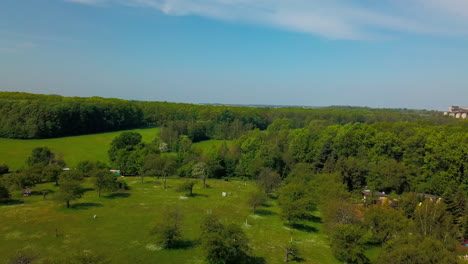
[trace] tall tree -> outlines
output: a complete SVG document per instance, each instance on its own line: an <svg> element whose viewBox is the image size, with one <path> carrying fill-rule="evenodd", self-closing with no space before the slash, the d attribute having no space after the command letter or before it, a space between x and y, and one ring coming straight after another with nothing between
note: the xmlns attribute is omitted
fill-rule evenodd
<svg viewBox="0 0 468 264"><path fill-rule="evenodd" d="M0 200L7 199L11 198L10 197L10 193L7 187L3 185L1 181L0 182Z"/></svg>
<svg viewBox="0 0 468 264"><path fill-rule="evenodd" d="M38 147L33 149L30 157L28 157L27 162L28 166L32 167L33 166L37 164L39 164L45 166L53 162L55 158L55 154L51 152L51 150L47 147Z"/></svg>
<svg viewBox="0 0 468 264"><path fill-rule="evenodd" d="M269 168L262 168L262 169L259 174L257 179L257 183L264 191L267 194L271 193L279 187L281 183L281 179L280 175L276 172Z"/></svg>
<svg viewBox="0 0 468 264"><path fill-rule="evenodd" d="M261 190L257 190L253 192L248 196L248 205L253 208L253 212L255 215L257 207L262 206L266 201L266 197L265 193Z"/></svg>
<svg viewBox="0 0 468 264"><path fill-rule="evenodd" d="M60 202L65 202L68 209L70 206L70 202L77 199L81 198L82 192L82 185L81 187L82 176L79 172L75 171L68 171L61 174L59 180L59 184L60 188L55 196L55 199Z"/></svg>
<svg viewBox="0 0 468 264"><path fill-rule="evenodd" d="M113 165L120 169L122 174L136 174L140 171L142 163L142 156L143 156L141 152L142 148L142 137L140 133L134 132L123 132L111 142L111 147L108 152L109 158Z"/></svg>
<svg viewBox="0 0 468 264"><path fill-rule="evenodd" d="M42 176L46 181L55 182L55 185L58 185L58 182L60 174L63 172L63 169L59 166L55 164L50 164L46 166L45 166L42 172Z"/></svg>
<svg viewBox="0 0 468 264"><path fill-rule="evenodd" d="M193 177L202 179L203 183L203 188L206 188L206 179L209 177L208 170L207 166L205 162L199 162L195 164L192 169L192 175Z"/></svg>
<svg viewBox="0 0 468 264"><path fill-rule="evenodd" d="M117 181L117 177L112 174L109 170L103 169L96 169L91 172L91 176L93 177L94 185L98 192L98 196L101 197L101 192L103 191L112 192L118 190L119 186Z"/></svg>

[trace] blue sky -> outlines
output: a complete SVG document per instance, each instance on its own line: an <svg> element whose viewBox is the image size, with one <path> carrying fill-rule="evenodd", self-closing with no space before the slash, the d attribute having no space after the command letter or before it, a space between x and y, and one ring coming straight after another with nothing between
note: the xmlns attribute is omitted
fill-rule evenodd
<svg viewBox="0 0 468 264"><path fill-rule="evenodd" d="M468 105L468 0L20 0L1 0L0 8L0 90L55 94L70 96L99 96L129 99L198 103L267 104L324 106L329 105L351 105L377 107L432 109L444 110L450 105Z"/></svg>

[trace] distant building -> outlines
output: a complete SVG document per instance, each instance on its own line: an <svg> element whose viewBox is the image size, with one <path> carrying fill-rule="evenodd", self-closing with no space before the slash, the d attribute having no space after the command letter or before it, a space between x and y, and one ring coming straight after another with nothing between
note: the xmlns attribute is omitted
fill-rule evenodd
<svg viewBox="0 0 468 264"><path fill-rule="evenodd" d="M366 205L371 204L380 204L384 202L384 201L388 201L388 195L385 194L385 192L381 192L377 191L372 192L371 190L364 190L360 192L363 194L363 199L362 199Z"/></svg>
<svg viewBox="0 0 468 264"><path fill-rule="evenodd" d="M111 169L110 172L113 173L114 176L121 176L121 174L120 170Z"/></svg>
<svg viewBox="0 0 468 264"><path fill-rule="evenodd" d="M417 193L418 196L423 197L430 200L432 202L438 202L442 200L443 199L439 196L431 194L423 193Z"/></svg>
<svg viewBox="0 0 468 264"><path fill-rule="evenodd" d="M449 106L449 111L445 112L444 111L444 115L453 117L457 118L466 119L468 116L468 107L452 106L450 108Z"/></svg>

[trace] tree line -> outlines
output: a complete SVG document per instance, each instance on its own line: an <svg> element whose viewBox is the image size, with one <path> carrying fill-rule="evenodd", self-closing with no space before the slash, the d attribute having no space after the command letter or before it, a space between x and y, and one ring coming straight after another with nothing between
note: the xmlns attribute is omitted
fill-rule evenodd
<svg viewBox="0 0 468 264"><path fill-rule="evenodd" d="M237 138L243 131L255 129L265 130L275 119L284 118L290 119L292 128L302 128L306 126L313 120L321 120L330 124L363 123L371 124L376 122L417 121L435 124L444 124L457 122L450 118L444 117L437 111L421 111L402 109L377 109L354 107L333 107L321 109L285 108L264 108L200 105L160 102L147 102L95 97L86 98L33 94L14 92L0 92L0 137L25 139L36 138L47 138L103 132L146 127L167 127L179 134L187 134L194 142L206 139L230 139Z"/></svg>

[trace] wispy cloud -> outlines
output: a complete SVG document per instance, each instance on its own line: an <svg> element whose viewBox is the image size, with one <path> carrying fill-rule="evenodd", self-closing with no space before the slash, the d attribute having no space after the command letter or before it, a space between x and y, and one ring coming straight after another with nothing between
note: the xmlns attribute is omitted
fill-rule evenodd
<svg viewBox="0 0 468 264"><path fill-rule="evenodd" d="M35 48L37 45L35 43L29 42L17 42L19 43L7 44L1 44L0 42L0 53L7 54L15 54L22 53L26 51Z"/></svg>
<svg viewBox="0 0 468 264"><path fill-rule="evenodd" d="M255 24L287 30L307 33L333 39L364 39L380 37L396 32L438 35L445 34L468 35L468 0L323 0L65 0L71 2L94 5L99 4L118 4L133 7L141 7L154 8L168 15L179 16L193 15L243 23Z"/></svg>

